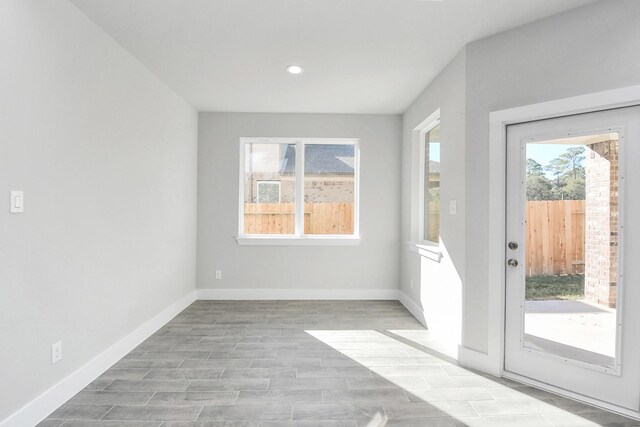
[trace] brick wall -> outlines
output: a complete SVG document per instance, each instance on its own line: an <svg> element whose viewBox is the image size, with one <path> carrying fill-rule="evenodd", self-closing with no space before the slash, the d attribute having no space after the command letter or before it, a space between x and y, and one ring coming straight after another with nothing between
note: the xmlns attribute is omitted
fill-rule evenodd
<svg viewBox="0 0 640 427"><path fill-rule="evenodd" d="M317 203L332 202L354 202L354 181L353 177L345 178L336 177L332 178L312 177L305 178L305 202L313 202Z"/></svg>
<svg viewBox="0 0 640 427"><path fill-rule="evenodd" d="M613 308L616 306L618 265L617 264L618 238L618 141L603 141L587 146L585 167L586 171L585 234L585 298L595 303Z"/></svg>
<svg viewBox="0 0 640 427"><path fill-rule="evenodd" d="M261 172L259 173L255 172L250 176L246 174L244 182L245 202L250 203L257 203L257 183L260 181L279 181L281 186L280 191L281 196L280 203L292 203L295 199L295 180L289 176L283 176L276 172L275 173Z"/></svg>
<svg viewBox="0 0 640 427"><path fill-rule="evenodd" d="M305 202L314 202L321 203L330 202L334 203L345 202L354 202L354 180L353 176L334 176L307 176L305 179ZM295 199L295 179L290 176L283 176L278 173L253 173L250 178L248 175L245 179L245 201L248 203L257 203L257 181L280 181L281 185L281 203L292 203Z"/></svg>

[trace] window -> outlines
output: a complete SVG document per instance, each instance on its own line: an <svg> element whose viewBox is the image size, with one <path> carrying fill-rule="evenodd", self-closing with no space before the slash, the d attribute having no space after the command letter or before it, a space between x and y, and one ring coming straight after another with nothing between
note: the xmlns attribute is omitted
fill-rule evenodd
<svg viewBox="0 0 640 427"><path fill-rule="evenodd" d="M280 203L280 191L281 185L280 181L257 181L257 203Z"/></svg>
<svg viewBox="0 0 640 427"><path fill-rule="evenodd" d="M346 239L358 237L359 142L355 139L300 139L278 138L241 138L240 200L239 231L238 242L243 244L250 239L264 241L267 237L278 238L276 244L298 240L310 240L314 237L325 239L329 238Z"/></svg>
<svg viewBox="0 0 640 427"><path fill-rule="evenodd" d="M440 215L441 145L440 109L437 109L413 129L412 136L412 150L411 217L411 234L410 249L415 252L439 262L441 258L440 237Z"/></svg>
<svg viewBox="0 0 640 427"><path fill-rule="evenodd" d="M423 223L423 232L422 239L428 242L439 243L440 229L440 127L439 120L435 126L425 133L424 142L424 150L423 164L424 170L422 183L423 197L423 215L422 219Z"/></svg>

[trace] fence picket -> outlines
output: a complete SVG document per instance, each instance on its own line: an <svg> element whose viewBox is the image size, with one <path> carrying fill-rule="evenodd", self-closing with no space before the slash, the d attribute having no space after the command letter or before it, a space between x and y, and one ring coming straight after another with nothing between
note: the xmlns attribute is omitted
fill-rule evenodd
<svg viewBox="0 0 640 427"><path fill-rule="evenodd" d="M528 201L526 208L527 229L526 234L526 272L527 276L546 275L583 273L584 259L584 238L585 234L584 213L585 204L584 200L557 200L553 201Z"/></svg>
<svg viewBox="0 0 640 427"><path fill-rule="evenodd" d="M295 226L295 205L291 203L245 203L244 209L245 234L293 234ZM353 234L353 203L305 203L305 234Z"/></svg>

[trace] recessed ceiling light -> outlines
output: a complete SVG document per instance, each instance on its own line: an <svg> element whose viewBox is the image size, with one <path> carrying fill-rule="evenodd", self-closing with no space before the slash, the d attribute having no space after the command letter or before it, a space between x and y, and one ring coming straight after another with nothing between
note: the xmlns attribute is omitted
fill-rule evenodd
<svg viewBox="0 0 640 427"><path fill-rule="evenodd" d="M286 71L291 74L296 75L302 74L304 71L303 67L299 65L289 65L286 67Z"/></svg>

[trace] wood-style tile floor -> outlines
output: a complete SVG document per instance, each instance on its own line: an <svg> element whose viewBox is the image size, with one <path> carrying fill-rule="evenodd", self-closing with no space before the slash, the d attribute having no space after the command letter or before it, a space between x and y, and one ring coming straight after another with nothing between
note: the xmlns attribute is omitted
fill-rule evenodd
<svg viewBox="0 0 640 427"><path fill-rule="evenodd" d="M393 426L485 426L489 427L546 426L636 426L640 423L506 380L483 375L461 368L413 317L397 301L197 301L42 422L41 426L215 427L331 426L370 427Z"/></svg>

